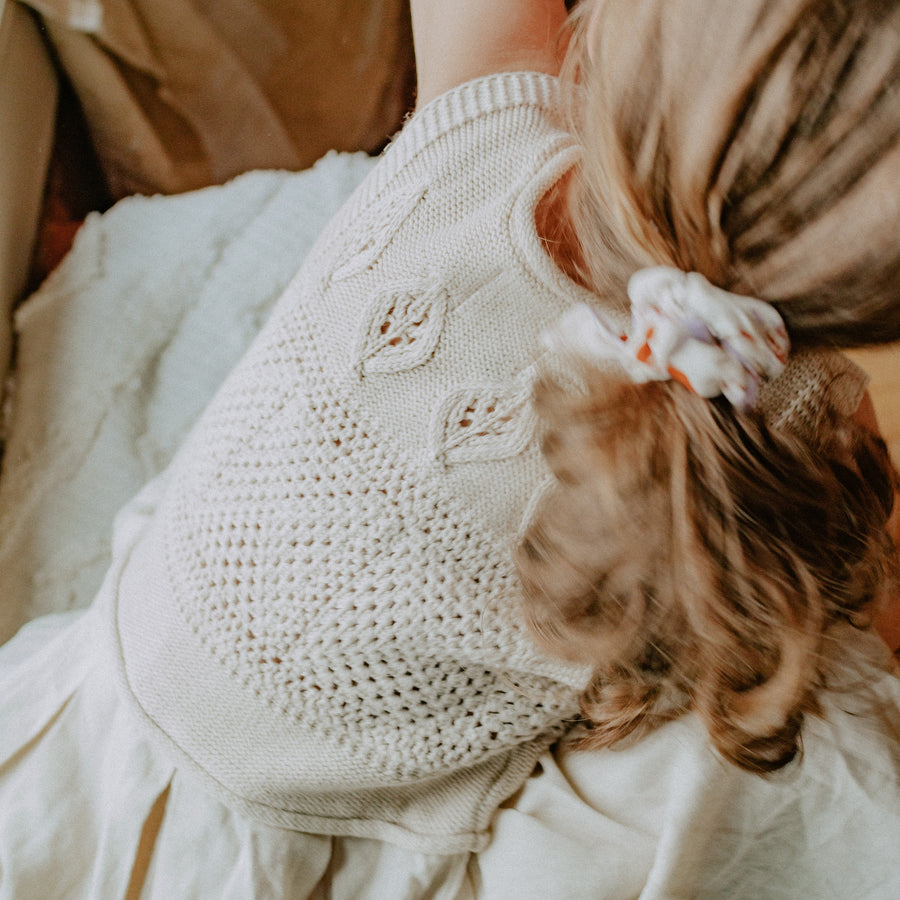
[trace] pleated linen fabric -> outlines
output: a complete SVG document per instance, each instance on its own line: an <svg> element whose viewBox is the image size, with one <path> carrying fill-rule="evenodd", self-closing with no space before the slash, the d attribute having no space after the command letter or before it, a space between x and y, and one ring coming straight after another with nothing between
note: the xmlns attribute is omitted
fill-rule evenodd
<svg viewBox="0 0 900 900"><path fill-rule="evenodd" d="M802 755L784 769L765 778L736 768L713 753L701 721L692 714L665 725L632 744L601 751L557 751L541 759L542 770L494 818L491 843L477 858L479 898L595 900L694 898L698 900L847 900L894 900L900 892L900 679L887 649L875 635L844 625L835 628L827 670L830 689L820 695L824 715L805 718Z"/></svg>
<svg viewBox="0 0 900 900"><path fill-rule="evenodd" d="M130 712L119 702L118 689L96 639L103 629L98 606L88 610L47 616L30 623L0 650L0 830L0 899L5 900L253 900L380 900L403 897L428 897L463 900L473 897L468 874L469 854L422 855L377 841L306 834L253 822L218 801L146 739Z"/></svg>

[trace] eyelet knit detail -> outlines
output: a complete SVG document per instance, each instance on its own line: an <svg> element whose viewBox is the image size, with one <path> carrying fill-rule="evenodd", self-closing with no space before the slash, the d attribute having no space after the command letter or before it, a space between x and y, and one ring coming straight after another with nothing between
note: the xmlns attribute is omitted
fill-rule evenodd
<svg viewBox="0 0 900 900"><path fill-rule="evenodd" d="M533 438L536 420L530 401L530 388L523 384L501 385L484 384L469 386L448 393L436 409L432 424L432 439L435 458L448 465L476 461L498 460L519 454Z"/></svg>
<svg viewBox="0 0 900 900"><path fill-rule="evenodd" d="M280 435L269 429L220 458L219 471L203 483L184 483L173 500L175 530L168 544L169 569L178 573L181 612L214 657L272 707L336 745L356 744L383 778L400 781L429 776L446 768L471 765L496 741L498 748L532 739L546 730L547 720L571 714L572 692L545 678L526 674L522 694L514 692L478 659L509 660L509 633L491 630L486 647L480 631L482 597L515 596L514 572L459 511L436 507L435 483L405 484L402 465L379 447L376 432L358 424L332 399L320 396L315 403L290 405L285 411L295 426ZM322 446L303 441L314 418L325 422L328 435L341 435ZM368 485L361 473L377 471L380 479Z"/></svg>
<svg viewBox="0 0 900 900"><path fill-rule="evenodd" d="M418 185L405 192L399 192L385 203L378 205L363 215L362 221L356 220L350 223L355 226L355 233L361 232L368 235L363 241L349 251L347 261L338 265L331 274L331 280L339 282L359 274L376 264L393 238L427 193L427 185Z"/></svg>
<svg viewBox="0 0 900 900"><path fill-rule="evenodd" d="M448 292L441 287L432 285L408 290L402 289L387 292L373 303L366 318L363 322L357 346L357 366L360 374L397 372L412 369L427 361L432 355L440 338L448 303Z"/></svg>

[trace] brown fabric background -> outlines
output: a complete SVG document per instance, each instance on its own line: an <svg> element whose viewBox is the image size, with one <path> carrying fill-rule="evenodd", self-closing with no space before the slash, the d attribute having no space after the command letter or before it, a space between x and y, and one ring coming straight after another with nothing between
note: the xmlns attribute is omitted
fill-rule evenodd
<svg viewBox="0 0 900 900"><path fill-rule="evenodd" d="M81 104L99 161L113 200L131 193L175 193L225 181L241 172L258 168L305 169L329 149L377 151L400 123L411 102L414 67L407 0L27 0L40 17L46 35Z"/></svg>

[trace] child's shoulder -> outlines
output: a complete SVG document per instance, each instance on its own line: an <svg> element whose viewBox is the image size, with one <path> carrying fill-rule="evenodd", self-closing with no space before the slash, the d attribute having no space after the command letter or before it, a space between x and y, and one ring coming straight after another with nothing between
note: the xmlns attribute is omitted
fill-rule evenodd
<svg viewBox="0 0 900 900"><path fill-rule="evenodd" d="M531 70L549 74L558 74L566 44L562 37L567 14L563 0L492 0L488 2L445 3L440 0L412 0L412 21L416 55L419 108L450 89L480 76L519 70Z"/></svg>

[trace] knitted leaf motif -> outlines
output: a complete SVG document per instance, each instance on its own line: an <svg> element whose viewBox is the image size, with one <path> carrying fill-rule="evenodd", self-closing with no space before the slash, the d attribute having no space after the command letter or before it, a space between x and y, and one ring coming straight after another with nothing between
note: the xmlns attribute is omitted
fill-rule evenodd
<svg viewBox="0 0 900 900"><path fill-rule="evenodd" d="M365 241L350 252L350 258L331 272L331 282L339 282L365 271L376 263L401 227L425 195L428 187L420 185L405 193L397 191L395 197L389 204L379 204L377 208L379 217L379 222L371 222L361 228L362 233L368 235Z"/></svg>
<svg viewBox="0 0 900 900"><path fill-rule="evenodd" d="M438 343L444 322L448 299L446 291L441 288L431 287L418 292L406 292L388 293L375 301L363 323L357 345L357 363L360 373L389 373L409 370L427 361L432 355Z"/></svg>
<svg viewBox="0 0 900 900"><path fill-rule="evenodd" d="M437 458L448 464L499 459L516 455L525 449L534 434L535 421L529 398L529 390L526 386L505 384L473 386L454 391L447 395L437 408L432 423L433 448Z"/></svg>

